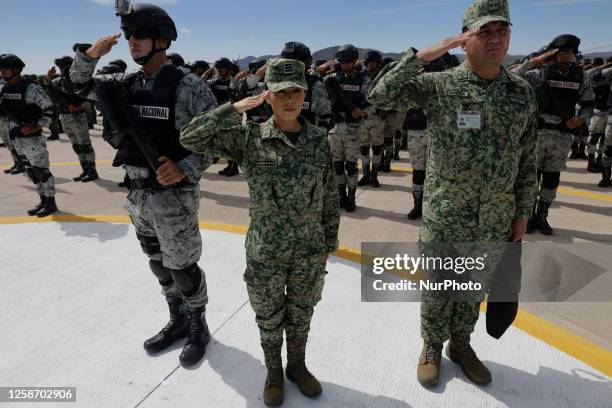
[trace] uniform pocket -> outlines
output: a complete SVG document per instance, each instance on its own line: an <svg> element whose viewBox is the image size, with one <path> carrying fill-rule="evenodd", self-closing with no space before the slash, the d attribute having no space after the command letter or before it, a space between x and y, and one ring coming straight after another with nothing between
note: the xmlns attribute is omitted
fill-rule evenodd
<svg viewBox="0 0 612 408"><path fill-rule="evenodd" d="M322 294L325 282L325 276L329 273L323 269L318 275L313 287L313 291L310 304L314 307L322 298Z"/></svg>

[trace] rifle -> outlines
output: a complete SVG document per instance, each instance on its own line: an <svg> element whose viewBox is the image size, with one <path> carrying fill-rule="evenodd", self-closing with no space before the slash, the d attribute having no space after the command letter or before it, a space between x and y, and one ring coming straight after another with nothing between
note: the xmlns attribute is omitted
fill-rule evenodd
<svg viewBox="0 0 612 408"><path fill-rule="evenodd" d="M113 130L124 135L129 135L135 142L145 157L151 167L155 172L161 164L158 160L161 156L156 148L150 142L140 118L129 101L120 83L112 81L99 83L96 88L96 92L101 110L105 119L107 120Z"/></svg>

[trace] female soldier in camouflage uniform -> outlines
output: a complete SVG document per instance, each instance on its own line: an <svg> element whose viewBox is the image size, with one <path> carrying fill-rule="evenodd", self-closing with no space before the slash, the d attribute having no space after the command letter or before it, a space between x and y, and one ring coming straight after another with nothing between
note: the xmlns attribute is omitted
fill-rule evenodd
<svg viewBox="0 0 612 408"><path fill-rule="evenodd" d="M284 330L287 338L287 377L297 383L302 393L310 398L321 394L321 384L307 369L305 363L305 348L314 307L321 297L324 281L327 255L337 249L337 236L339 224L339 203L332 166L330 147L324 131L299 116L307 87L304 75L305 67L302 62L281 58L268 61L265 78L269 91L232 104L228 103L209 113L197 117L181 131L181 144L195 152L204 152L236 161L243 170L249 187L251 224L246 239L247 268L244 276L251 304L255 312L268 372L263 395L265 404L280 405L283 400L283 378L281 352ZM265 100L271 105L274 116L262 125L252 122L242 125L242 113L261 105Z"/></svg>

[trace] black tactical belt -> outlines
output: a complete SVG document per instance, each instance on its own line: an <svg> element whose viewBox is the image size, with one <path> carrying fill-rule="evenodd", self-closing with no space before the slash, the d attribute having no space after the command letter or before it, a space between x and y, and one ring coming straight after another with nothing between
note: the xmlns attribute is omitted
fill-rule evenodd
<svg viewBox="0 0 612 408"><path fill-rule="evenodd" d="M151 178L129 179L129 189L144 190L148 189L153 190L159 190L171 188L178 188L190 186L193 186L194 184L188 181L186 177L184 179L177 183L168 186L162 185L158 182L156 178Z"/></svg>

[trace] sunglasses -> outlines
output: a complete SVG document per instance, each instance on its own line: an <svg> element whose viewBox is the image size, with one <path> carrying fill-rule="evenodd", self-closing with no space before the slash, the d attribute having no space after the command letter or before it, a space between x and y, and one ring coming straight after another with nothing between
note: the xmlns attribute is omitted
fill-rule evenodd
<svg viewBox="0 0 612 408"><path fill-rule="evenodd" d="M129 40L133 35L136 40L141 40L153 37L153 33L151 31L145 30L140 30L136 29L132 30L128 29L124 29L124 36L126 40Z"/></svg>

